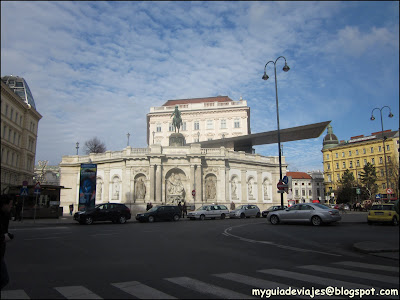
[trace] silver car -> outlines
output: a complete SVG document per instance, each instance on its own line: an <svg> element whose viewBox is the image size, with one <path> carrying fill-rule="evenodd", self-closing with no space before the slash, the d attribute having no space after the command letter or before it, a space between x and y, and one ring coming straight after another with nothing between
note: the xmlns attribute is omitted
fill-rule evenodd
<svg viewBox="0 0 400 300"><path fill-rule="evenodd" d="M336 222L341 220L341 216L339 210L330 208L329 207L319 203L303 203L294 205L284 210L273 211L269 213L267 218L271 224L275 225L281 222L311 222L312 225L317 226L321 225L323 223L327 223Z"/></svg>
<svg viewBox="0 0 400 300"><path fill-rule="evenodd" d="M203 220L207 218L211 218L213 219L218 218L225 219L225 217L229 216L229 212L228 208L224 205L203 205L196 210L187 214L188 215L186 216L192 220L198 219Z"/></svg>
<svg viewBox="0 0 400 300"><path fill-rule="evenodd" d="M229 217L232 218L239 218L254 217L258 218L261 216L260 209L255 205L242 205L237 208L237 209L230 211Z"/></svg>

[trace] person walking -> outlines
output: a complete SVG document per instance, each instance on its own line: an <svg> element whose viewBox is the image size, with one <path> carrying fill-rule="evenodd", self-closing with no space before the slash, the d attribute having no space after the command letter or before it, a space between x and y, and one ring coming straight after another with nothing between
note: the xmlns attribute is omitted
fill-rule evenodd
<svg viewBox="0 0 400 300"><path fill-rule="evenodd" d="M69 207L71 217L72 216L74 207L73 208L73 204L70 204Z"/></svg>
<svg viewBox="0 0 400 300"><path fill-rule="evenodd" d="M20 200L18 200L15 207L15 216L14 221L17 221L18 218L18 221L21 221L22 217L21 213L22 211L22 205Z"/></svg>
<svg viewBox="0 0 400 300"><path fill-rule="evenodd" d="M8 232L9 221L9 217L11 209L13 204L13 200L7 195L0 195L0 223L1 231L0 235L1 251L1 265L0 288L0 292L9 282L9 277L6 264L4 259L6 247L6 243L10 241L14 238L14 235Z"/></svg>
<svg viewBox="0 0 400 300"><path fill-rule="evenodd" d="M178 203L179 210L180 208L181 216L183 211L181 202Z"/></svg>
<svg viewBox="0 0 400 300"><path fill-rule="evenodd" d="M230 210L235 210L235 203L232 201L230 205Z"/></svg>
<svg viewBox="0 0 400 300"><path fill-rule="evenodd" d="M182 211L182 218L186 217L185 216L185 213L187 217L187 207L185 202L183 202Z"/></svg>

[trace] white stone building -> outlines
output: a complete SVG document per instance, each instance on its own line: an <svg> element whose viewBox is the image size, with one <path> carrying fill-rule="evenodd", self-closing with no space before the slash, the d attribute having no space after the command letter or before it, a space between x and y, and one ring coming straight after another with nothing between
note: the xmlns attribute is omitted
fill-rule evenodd
<svg viewBox="0 0 400 300"><path fill-rule="evenodd" d="M6 194L8 188L12 186L21 185L23 181L27 181L29 185L33 184L34 168L39 120L43 117L36 109L34 100L27 84L23 78L16 76L5 76L1 78L1 192Z"/></svg>
<svg viewBox="0 0 400 300"><path fill-rule="evenodd" d="M286 174L289 178L289 188L291 191L288 196L288 201L292 203L289 204L310 202L314 200L319 200L323 203L325 199L324 194L323 174L319 171L307 172L309 173L301 172L287 172Z"/></svg>
<svg viewBox="0 0 400 300"><path fill-rule="evenodd" d="M164 146L169 146L169 136L176 130L173 128L171 115L177 105L181 114L183 124L180 130L188 143L241 136L250 134L250 109L247 105L247 101L241 98L239 101L233 101L227 96L218 96L216 97L187 99L173 100L168 100L162 107L151 107L150 112L147 116L147 131L148 145L157 144Z"/></svg>

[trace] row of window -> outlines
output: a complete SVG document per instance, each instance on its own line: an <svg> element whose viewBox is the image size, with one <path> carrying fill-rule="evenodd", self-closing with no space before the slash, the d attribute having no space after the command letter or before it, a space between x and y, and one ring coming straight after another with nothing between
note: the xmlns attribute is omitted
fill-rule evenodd
<svg viewBox="0 0 400 300"><path fill-rule="evenodd" d="M390 151L390 145L386 145L386 151ZM382 146L378 146L378 152L382 152ZM370 153L374 153L374 147L370 147ZM352 150L350 150L349 149L348 154L349 157L352 156ZM355 151L355 155L359 155L359 151L357 148ZM366 148L363 148L363 154L366 154L367 152ZM337 158L339 158L339 154L337 151L335 154L336 159ZM342 157L345 157L345 151L342 151ZM329 154L330 153L326 154L326 158L329 159Z"/></svg>
<svg viewBox="0 0 400 300"><path fill-rule="evenodd" d="M13 130L6 125L3 126L2 138L5 139L11 143L12 143L17 146L20 147L21 137L20 133L17 132Z"/></svg>
<svg viewBox="0 0 400 300"><path fill-rule="evenodd" d="M14 115L14 110L12 106L10 109L10 116L9 113L9 105L7 104L5 104L5 110L4 112L6 117L10 118L10 120L14 121L16 123L20 126L22 126L22 114L21 114L17 111L16 110Z"/></svg>
<svg viewBox="0 0 400 300"><path fill-rule="evenodd" d="M385 172L383 168L381 169L380 170L380 175L381 177L385 177ZM390 169L388 171L389 176L393 176L393 171L394 170ZM328 182L331 182L332 181L332 177L329 173L328 175ZM341 179L341 178L340 174L336 174L337 180L338 181L342 180ZM357 172L357 179L360 179L361 175L360 177L361 172ZM379 176L379 173L378 174Z"/></svg>
<svg viewBox="0 0 400 300"><path fill-rule="evenodd" d="M214 129L214 120L206 120L206 128L204 129ZM227 129L227 123L225 119L221 119L223 120L220 120L220 129ZM200 121L194 121L193 126L194 124L193 130L200 130ZM234 128L240 128L240 119L235 119L234 122ZM157 133L162 131L162 127L161 123L156 125L156 129ZM183 121L181 130L184 131L188 130L187 129L187 125L185 121L184 123ZM174 131L175 129L172 123L169 123L169 131Z"/></svg>
<svg viewBox="0 0 400 300"><path fill-rule="evenodd" d="M306 196L306 190L302 189L301 192L302 196ZM315 190L317 191L317 197L320 197L321 193L320 189ZM295 191L295 196L299 196L299 190L297 189L293 190ZM311 197L312 195L312 190L308 190L308 196Z"/></svg>
<svg viewBox="0 0 400 300"><path fill-rule="evenodd" d="M384 161L383 157L379 157L379 164L383 164L384 163L383 159ZM356 160L356 167L360 167L360 160ZM353 168L353 161L350 161L349 164L349 168ZM342 162L342 168L345 169L346 169L346 162ZM391 156L387 156L387 162L390 163L391 161ZM371 160L371 164L375 165L375 158L372 158ZM330 170L330 163L327 163L327 170ZM367 159L364 159L364 167L367 163ZM336 163L336 169L339 169L339 163Z"/></svg>
<svg viewBox="0 0 400 300"><path fill-rule="evenodd" d="M18 167L20 157L18 153L12 150L2 148L1 151L1 160L2 164L5 164L14 167Z"/></svg>

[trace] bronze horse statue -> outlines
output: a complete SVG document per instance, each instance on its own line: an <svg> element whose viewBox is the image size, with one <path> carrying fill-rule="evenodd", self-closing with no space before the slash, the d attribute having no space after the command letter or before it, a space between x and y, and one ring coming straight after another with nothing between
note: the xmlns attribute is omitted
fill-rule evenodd
<svg viewBox="0 0 400 300"><path fill-rule="evenodd" d="M183 125L182 121L181 114L178 109L178 107L176 104L174 112L172 113L171 117L174 116L173 118L172 125L175 127L175 133L177 128L179 134L179 130L182 123Z"/></svg>

